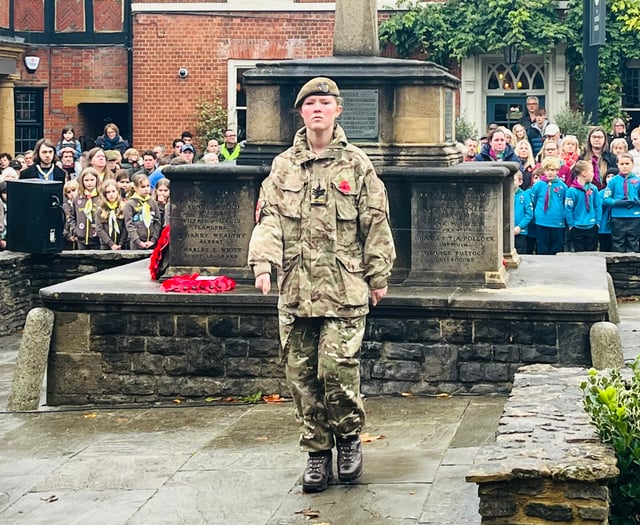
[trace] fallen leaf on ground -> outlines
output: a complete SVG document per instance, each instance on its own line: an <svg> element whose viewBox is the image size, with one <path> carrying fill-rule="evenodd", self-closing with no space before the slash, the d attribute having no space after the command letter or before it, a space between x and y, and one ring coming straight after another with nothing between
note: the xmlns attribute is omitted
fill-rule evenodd
<svg viewBox="0 0 640 525"><path fill-rule="evenodd" d="M286 398L283 397L278 394L272 394L264 396L262 398L265 403L276 403L285 402Z"/></svg>
<svg viewBox="0 0 640 525"><path fill-rule="evenodd" d="M47 503L51 503L57 501L58 499L59 498L55 495L50 495L50 496L39 498L43 501Z"/></svg>
<svg viewBox="0 0 640 525"><path fill-rule="evenodd" d="M93 412L94 413L87 413L83 415L83 418L88 419L96 418L97 417L97 413Z"/></svg>
<svg viewBox="0 0 640 525"><path fill-rule="evenodd" d="M409 392L403 392L402 391L401 396L406 397L413 397L414 395L413 393Z"/></svg>
<svg viewBox="0 0 640 525"><path fill-rule="evenodd" d="M294 512L294 514L300 514L304 516L309 519L316 518L320 517L320 512L316 510L313 510L309 508L305 509L302 509L304 510Z"/></svg>
<svg viewBox="0 0 640 525"><path fill-rule="evenodd" d="M213 402L220 401L223 399L220 397L208 397L203 401L210 403L208 402Z"/></svg>
<svg viewBox="0 0 640 525"><path fill-rule="evenodd" d="M236 401L234 397L229 396L222 399L222 401L227 403L231 403Z"/></svg>
<svg viewBox="0 0 640 525"><path fill-rule="evenodd" d="M450 398L451 396L450 394L446 393L441 393L434 396L437 398Z"/></svg>
<svg viewBox="0 0 640 525"><path fill-rule="evenodd" d="M373 442L373 441L385 439L385 435L376 435L372 436L368 433L364 433L360 435L360 437L361 441L365 443Z"/></svg>
<svg viewBox="0 0 640 525"><path fill-rule="evenodd" d="M269 438L266 436L260 436L255 439L258 441L268 441Z"/></svg>
<svg viewBox="0 0 640 525"><path fill-rule="evenodd" d="M174 399L173 402L175 404L180 404L184 401L180 399Z"/></svg>

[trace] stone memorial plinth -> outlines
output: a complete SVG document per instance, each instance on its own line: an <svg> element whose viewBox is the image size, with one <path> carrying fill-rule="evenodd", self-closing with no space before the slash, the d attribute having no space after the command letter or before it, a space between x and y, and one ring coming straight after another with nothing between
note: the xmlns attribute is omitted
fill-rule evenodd
<svg viewBox="0 0 640 525"><path fill-rule="evenodd" d="M298 112L293 109L296 94L304 83L316 76L330 77L337 82L344 100L344 110L339 122L344 128L349 140L364 150L376 166L447 166L459 163L462 157L455 145L455 93L460 81L444 68L431 62L393 59L374 56L341 56L316 59L284 61L277 63L261 64L245 73L243 79L247 94L247 105L253 109L247 113L247 130L248 144L238 162L242 164L268 165L274 156L290 145L293 135L303 124Z"/></svg>
<svg viewBox="0 0 640 525"><path fill-rule="evenodd" d="M197 165L166 167L165 174L171 181L171 240L167 255L169 265L164 277L196 273L207 276L226 275L238 280L251 280L252 275L247 263L249 237L254 225L254 211L260 182L268 172L266 168L256 167L249 168L230 165L211 166Z"/></svg>
<svg viewBox="0 0 640 525"><path fill-rule="evenodd" d="M519 264L519 257L513 248L513 207L508 204L513 202L513 173L516 167L510 163L472 163L443 168L382 168L381 175L387 185L390 202L391 222L399 258L393 271L394 283L400 281L407 285L430 286L444 286L453 284L461 286L504 288L508 280L507 265L514 268Z"/></svg>

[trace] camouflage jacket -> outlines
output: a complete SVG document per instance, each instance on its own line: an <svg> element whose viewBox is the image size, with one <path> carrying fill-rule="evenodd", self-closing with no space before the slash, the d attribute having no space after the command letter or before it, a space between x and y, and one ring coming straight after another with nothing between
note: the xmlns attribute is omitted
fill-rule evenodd
<svg viewBox="0 0 640 525"><path fill-rule="evenodd" d="M308 148L305 127L296 133L292 147L274 159L269 177L263 181L256 209L256 224L250 240L248 262L256 276L278 268L279 310L300 317L352 317L368 313L369 289L385 288L396 255L388 215L388 201L385 186L376 174L371 162L361 150L349 144L342 128L336 126L331 144L318 156Z"/></svg>

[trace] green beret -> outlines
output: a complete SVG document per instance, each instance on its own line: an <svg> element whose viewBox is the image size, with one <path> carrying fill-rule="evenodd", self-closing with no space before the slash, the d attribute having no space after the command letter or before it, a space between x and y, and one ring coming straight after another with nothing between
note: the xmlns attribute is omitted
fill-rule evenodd
<svg viewBox="0 0 640 525"><path fill-rule="evenodd" d="M302 104L305 98L311 95L329 95L339 97L340 93L338 86L333 80L325 77L317 77L310 80L302 86L296 98L294 106L295 108L299 108Z"/></svg>

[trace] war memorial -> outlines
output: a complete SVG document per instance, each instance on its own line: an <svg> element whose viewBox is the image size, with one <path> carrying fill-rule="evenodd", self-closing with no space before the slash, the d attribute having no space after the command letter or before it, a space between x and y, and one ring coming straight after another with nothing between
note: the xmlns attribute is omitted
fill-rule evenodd
<svg viewBox="0 0 640 525"><path fill-rule="evenodd" d="M392 225L398 256L387 298L369 314L361 360L364 395L442 395L510 393L518 370L525 365L541 366L523 374L551 374L566 367L551 392L564 392L567 381L575 387L576 367L591 366L590 331L595 324L610 320L612 296L604 257L580 255L580 264L589 269L588 281L564 257L517 255L513 237L513 174L517 166L506 163L462 163L455 145L455 92L460 82L445 69L430 62L388 59L377 56L375 1L358 1L361 25L344 23L345 3L337 2L334 57L263 64L246 73L249 142L238 165L167 167L166 175L172 180L171 240L167 254L167 277L196 273L205 276L225 275L238 281L235 290L221 294L166 293L150 278L146 259L41 289L41 302L54 316L47 370L47 405L110 405L197 400L217 396L246 396L255 392L287 394L284 375L278 356L277 294L263 296L256 290L246 261L258 190L274 156L288 146L301 121L291 110L296 91L310 78L321 75L335 79L345 97L345 110L341 122L349 138L369 155L388 190ZM539 523L558 506L571 523L602 523L604 500L589 487L601 487L616 473L606 453L586 470L600 473L585 480L567 467L559 477L566 486L559 490L543 471L528 474L541 483L496 489L492 484L512 480L522 463L496 468L490 450L485 456L489 471L480 466L468 479L485 486L484 523ZM561 494L559 502L544 504L540 516L515 500L525 491ZM589 435L588 424L571 410L563 422ZM583 495L588 504L565 504L577 490ZM512 489L512 507L502 508L499 500ZM578 508L591 508L593 519L583 521ZM581 446L564 444L571 455ZM526 465L540 461L527 455ZM586 442L603 454L590 437Z"/></svg>

